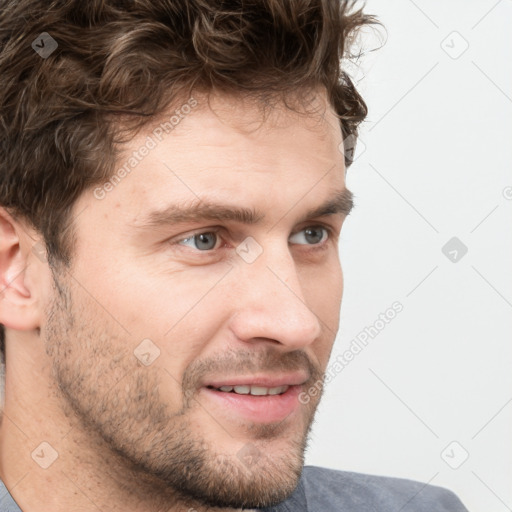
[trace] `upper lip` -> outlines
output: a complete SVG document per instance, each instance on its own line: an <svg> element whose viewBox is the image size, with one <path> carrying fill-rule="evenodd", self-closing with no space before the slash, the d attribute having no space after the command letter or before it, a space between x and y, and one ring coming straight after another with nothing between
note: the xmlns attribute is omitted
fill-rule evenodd
<svg viewBox="0 0 512 512"><path fill-rule="evenodd" d="M214 378L204 382L203 387L209 387L219 388L223 386L244 386L242 385L257 386L271 388L283 386L303 385L308 379L308 374L305 372L293 372L295 373L290 373L275 375L268 375L260 374L240 376Z"/></svg>

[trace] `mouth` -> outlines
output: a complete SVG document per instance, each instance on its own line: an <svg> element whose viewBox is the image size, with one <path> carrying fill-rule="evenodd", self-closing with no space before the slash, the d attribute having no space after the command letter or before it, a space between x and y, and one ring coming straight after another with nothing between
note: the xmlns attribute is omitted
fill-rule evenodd
<svg viewBox="0 0 512 512"><path fill-rule="evenodd" d="M262 376L253 376L225 378L221 380L205 383L200 389L200 395L207 406L209 402L212 406L211 412L217 412L230 420L240 419L254 423L263 424L282 422L286 419L296 418L301 409L298 397L304 385L308 380L308 375L301 373L282 375L278 377Z"/></svg>
<svg viewBox="0 0 512 512"><path fill-rule="evenodd" d="M225 385L218 388L211 386L207 386L207 388L226 393L234 393L240 395L263 396L269 396L281 395L287 391L291 387L288 385L273 387L267 387L252 385L237 385L233 386L229 385Z"/></svg>

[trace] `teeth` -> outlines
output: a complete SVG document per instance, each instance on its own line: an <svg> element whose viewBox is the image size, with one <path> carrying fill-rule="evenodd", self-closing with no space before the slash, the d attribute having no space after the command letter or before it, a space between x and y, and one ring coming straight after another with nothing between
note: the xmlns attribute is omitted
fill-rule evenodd
<svg viewBox="0 0 512 512"><path fill-rule="evenodd" d="M230 392L234 391L236 393L245 395L250 394L254 396L277 395L283 393L290 387L286 385L270 388L257 386L240 385L242 386L221 386L218 390L225 392Z"/></svg>
<svg viewBox="0 0 512 512"><path fill-rule="evenodd" d="M251 386L250 393L252 395L260 396L267 395L268 393L268 388L256 386Z"/></svg>
<svg viewBox="0 0 512 512"><path fill-rule="evenodd" d="M288 388L290 386L279 386L281 387L269 388L268 390L268 394L271 395L275 395L284 393Z"/></svg>

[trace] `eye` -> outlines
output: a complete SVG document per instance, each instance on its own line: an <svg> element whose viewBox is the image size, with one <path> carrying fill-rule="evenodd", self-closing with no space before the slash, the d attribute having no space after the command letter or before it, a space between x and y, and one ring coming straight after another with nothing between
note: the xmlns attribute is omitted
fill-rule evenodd
<svg viewBox="0 0 512 512"><path fill-rule="evenodd" d="M332 229L319 225L315 226L309 226L291 235L290 242L300 245L308 245L323 246L327 239L332 236ZM217 248L217 243L219 240L218 230L214 231L200 232L190 234L190 235L176 242L177 245L187 246L200 252L210 252Z"/></svg>
<svg viewBox="0 0 512 512"><path fill-rule="evenodd" d="M188 237L178 241L178 245L186 245L185 242L190 243L192 248L200 250L202 252L211 250L215 248L218 237L217 232L213 231L206 232L196 233L189 236Z"/></svg>
<svg viewBox="0 0 512 512"><path fill-rule="evenodd" d="M331 234L330 229L323 226L309 226L291 236L290 241L294 237L305 239L306 241L304 244L299 241L295 240L294 243L298 243L300 245L322 245L327 239Z"/></svg>

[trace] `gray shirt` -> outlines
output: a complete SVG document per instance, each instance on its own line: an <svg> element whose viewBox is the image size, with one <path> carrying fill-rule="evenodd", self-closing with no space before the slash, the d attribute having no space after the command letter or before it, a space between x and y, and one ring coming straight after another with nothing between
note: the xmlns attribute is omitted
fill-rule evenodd
<svg viewBox="0 0 512 512"><path fill-rule="evenodd" d="M334 470L312 466L306 466L297 487L290 497L279 505L263 510L267 512L414 512L468 512L456 495L445 489L405 479L375 476ZM0 512L21 512L2 482L0 480Z"/></svg>

